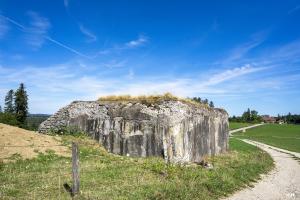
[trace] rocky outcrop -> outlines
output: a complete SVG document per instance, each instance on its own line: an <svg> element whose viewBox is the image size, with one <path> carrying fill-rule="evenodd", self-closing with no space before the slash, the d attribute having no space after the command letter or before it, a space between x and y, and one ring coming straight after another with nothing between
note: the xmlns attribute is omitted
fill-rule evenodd
<svg viewBox="0 0 300 200"><path fill-rule="evenodd" d="M228 115L225 110L208 108L204 106L197 106L179 101L164 101L153 105L149 105L138 102L128 102L124 103L120 102L76 101L60 110L40 125L39 132L46 133L50 130L58 131L63 127L75 127L86 132L93 138L103 145L108 151L116 154L142 157L153 156L162 156L166 161L175 162L200 162L205 155L215 155L224 152L228 149Z"/></svg>

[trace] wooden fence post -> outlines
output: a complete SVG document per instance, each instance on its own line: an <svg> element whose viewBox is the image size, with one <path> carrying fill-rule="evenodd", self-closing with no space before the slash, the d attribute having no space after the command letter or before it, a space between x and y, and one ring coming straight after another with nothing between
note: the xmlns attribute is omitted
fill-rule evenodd
<svg viewBox="0 0 300 200"><path fill-rule="evenodd" d="M73 180L72 191L72 196L74 196L79 193L80 180L79 177L79 157L78 144L74 142L72 142L72 176Z"/></svg>

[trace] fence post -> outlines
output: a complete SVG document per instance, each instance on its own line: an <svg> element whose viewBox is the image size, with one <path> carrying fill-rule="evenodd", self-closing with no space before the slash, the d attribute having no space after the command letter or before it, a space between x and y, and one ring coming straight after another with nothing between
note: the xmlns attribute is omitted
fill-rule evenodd
<svg viewBox="0 0 300 200"><path fill-rule="evenodd" d="M72 176L73 180L72 191L72 196L74 196L79 193L80 180L79 177L79 157L78 144L74 142L72 142Z"/></svg>

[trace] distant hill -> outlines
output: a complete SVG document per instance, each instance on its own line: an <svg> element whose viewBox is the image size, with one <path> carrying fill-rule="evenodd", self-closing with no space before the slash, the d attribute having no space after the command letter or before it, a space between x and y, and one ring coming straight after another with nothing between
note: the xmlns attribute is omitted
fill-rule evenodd
<svg viewBox="0 0 300 200"><path fill-rule="evenodd" d="M48 117L52 115L49 114L28 114L28 117Z"/></svg>
<svg viewBox="0 0 300 200"><path fill-rule="evenodd" d="M49 117L52 115L46 114L28 114L27 121L26 119L27 123L27 128L31 130L37 130L40 124L44 121Z"/></svg>

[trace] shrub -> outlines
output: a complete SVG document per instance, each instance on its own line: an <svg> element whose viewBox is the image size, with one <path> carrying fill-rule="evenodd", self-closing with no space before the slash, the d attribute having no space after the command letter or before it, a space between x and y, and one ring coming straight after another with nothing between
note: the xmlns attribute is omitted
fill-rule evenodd
<svg viewBox="0 0 300 200"><path fill-rule="evenodd" d="M18 126L19 124L19 122L17 120L15 115L11 113L0 113L0 123L2 123L14 126Z"/></svg>
<svg viewBox="0 0 300 200"><path fill-rule="evenodd" d="M73 126L61 126L61 127L53 129L50 130L50 134L65 135L71 135L81 137L79 136L86 135L86 133L85 133L78 128L79 127Z"/></svg>

